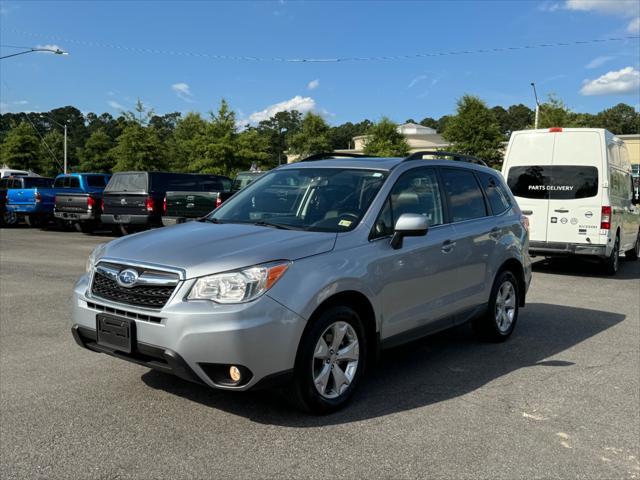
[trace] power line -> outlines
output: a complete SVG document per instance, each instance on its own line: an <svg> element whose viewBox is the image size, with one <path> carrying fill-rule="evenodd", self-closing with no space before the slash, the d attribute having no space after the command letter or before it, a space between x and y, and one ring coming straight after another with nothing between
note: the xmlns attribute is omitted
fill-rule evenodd
<svg viewBox="0 0 640 480"><path fill-rule="evenodd" d="M23 112L23 114L40 138L42 142L46 147L55 163L56 163L59 169L62 169L62 166L49 146L44 139L44 138L35 126L29 117L27 113Z"/></svg>
<svg viewBox="0 0 640 480"><path fill-rule="evenodd" d="M287 63L337 63L352 62L409 60L422 58L463 55L497 53L524 50L588 45L593 44L640 39L639 35L582 40L577 40L542 43L463 50L446 51L396 55L360 56L324 58L306 58L241 56L212 54L200 52L182 51L147 48L133 47L122 45L76 40L55 35L46 35L33 33L15 29L3 29L22 35L43 38L95 48L106 48L135 53L205 58L216 61L278 62ZM10 45L6 45L7 48L23 48Z"/></svg>

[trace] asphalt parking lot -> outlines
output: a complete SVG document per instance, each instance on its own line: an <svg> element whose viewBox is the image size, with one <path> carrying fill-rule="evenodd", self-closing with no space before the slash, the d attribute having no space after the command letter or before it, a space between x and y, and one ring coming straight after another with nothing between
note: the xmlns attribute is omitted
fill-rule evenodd
<svg viewBox="0 0 640 480"><path fill-rule="evenodd" d="M80 349L71 339L69 318L71 291L93 246L112 237L20 228L0 230L0 478L366 478L640 478L640 262L621 262L621 271L615 279L598 275L592 265L573 262L537 262L528 301L512 340L500 345L478 343L466 326L385 353L380 367L368 376L352 404L345 410L327 417L306 416L290 408L277 393L267 391L239 394L214 391L119 360Z"/></svg>

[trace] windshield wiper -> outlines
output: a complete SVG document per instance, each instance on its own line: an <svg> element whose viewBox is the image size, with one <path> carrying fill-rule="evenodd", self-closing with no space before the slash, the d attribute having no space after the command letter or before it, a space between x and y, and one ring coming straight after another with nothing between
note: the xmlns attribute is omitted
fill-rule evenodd
<svg viewBox="0 0 640 480"><path fill-rule="evenodd" d="M273 227L274 228L286 230L291 230L295 228L289 226L263 221L265 220L261 220L253 223L254 225L259 226Z"/></svg>

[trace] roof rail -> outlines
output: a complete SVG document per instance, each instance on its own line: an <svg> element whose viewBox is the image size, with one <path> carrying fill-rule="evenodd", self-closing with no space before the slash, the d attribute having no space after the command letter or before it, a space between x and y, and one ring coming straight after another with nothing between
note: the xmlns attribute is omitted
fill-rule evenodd
<svg viewBox="0 0 640 480"><path fill-rule="evenodd" d="M421 150L413 153L406 157L403 161L417 160L423 159L424 155L430 155L436 157L449 157L455 161L459 161L477 164L484 166L488 166L484 161L476 157L469 155L452 152L443 151L435 150Z"/></svg>
<svg viewBox="0 0 640 480"><path fill-rule="evenodd" d="M329 159L346 158L376 158L376 155L371 155L352 153L342 153L330 152L321 153L313 154L298 161L300 162L313 161Z"/></svg>

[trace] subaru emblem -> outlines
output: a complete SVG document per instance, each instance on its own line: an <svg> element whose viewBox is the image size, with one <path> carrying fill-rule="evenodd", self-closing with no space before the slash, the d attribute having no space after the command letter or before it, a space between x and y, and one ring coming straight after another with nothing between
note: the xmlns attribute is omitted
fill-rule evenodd
<svg viewBox="0 0 640 480"><path fill-rule="evenodd" d="M118 285L128 288L133 287L136 283L139 276L138 272L133 269L126 269L119 272L116 280Z"/></svg>

